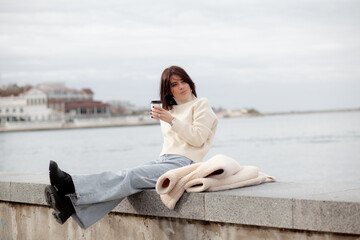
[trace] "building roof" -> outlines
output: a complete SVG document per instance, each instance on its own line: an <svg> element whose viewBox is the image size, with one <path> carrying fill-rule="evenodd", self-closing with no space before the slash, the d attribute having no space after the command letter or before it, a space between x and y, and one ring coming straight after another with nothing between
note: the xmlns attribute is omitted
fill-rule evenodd
<svg viewBox="0 0 360 240"><path fill-rule="evenodd" d="M19 87L15 85L11 85L1 88L0 89L0 97L6 97L14 95L12 96L18 96L23 93L24 93L24 88Z"/></svg>
<svg viewBox="0 0 360 240"><path fill-rule="evenodd" d="M88 94L93 95L94 94L92 90L88 88L84 89L82 89L82 91Z"/></svg>
<svg viewBox="0 0 360 240"><path fill-rule="evenodd" d="M38 88L43 91L47 93L51 92L56 91L68 92L78 94L84 94L84 93L89 95L93 95L94 94L91 89L88 88L80 90L76 89L68 88L64 86L43 85L39 85Z"/></svg>
<svg viewBox="0 0 360 240"><path fill-rule="evenodd" d="M49 100L48 103L50 104L54 104L61 103L65 104L65 109L81 108L92 107L107 107L110 105L108 104L102 103L101 101L85 100Z"/></svg>

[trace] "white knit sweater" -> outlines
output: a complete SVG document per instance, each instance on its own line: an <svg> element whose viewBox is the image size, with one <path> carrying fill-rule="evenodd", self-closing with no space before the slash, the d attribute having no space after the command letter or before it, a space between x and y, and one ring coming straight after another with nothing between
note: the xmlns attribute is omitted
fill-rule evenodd
<svg viewBox="0 0 360 240"><path fill-rule="evenodd" d="M161 121L161 127L164 138L164 141L162 151L160 155L167 154L176 154L184 156L195 162L201 162L209 150L215 133L218 121L216 116L206 98L194 98L192 100L185 103L173 106L173 109L169 111L172 116L176 118L175 122L173 126L165 122Z"/></svg>

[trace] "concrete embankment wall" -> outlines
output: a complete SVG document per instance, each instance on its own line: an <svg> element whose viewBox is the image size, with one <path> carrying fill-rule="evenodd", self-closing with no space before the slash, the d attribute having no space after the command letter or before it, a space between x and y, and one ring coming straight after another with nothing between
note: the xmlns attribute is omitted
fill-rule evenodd
<svg viewBox="0 0 360 240"><path fill-rule="evenodd" d="M150 125L159 124L159 122L147 116L146 117L136 116L128 116L126 117L97 118L83 119L76 119L72 122L58 121L50 121L28 122L8 122L3 125L0 125L0 132L26 131L41 130L52 130L71 129L90 128L113 127L131 126Z"/></svg>
<svg viewBox="0 0 360 240"><path fill-rule="evenodd" d="M360 239L360 185L344 186L286 183L268 183L257 186L221 192L190 194L184 194L173 211L166 208L154 190L145 191L127 198L108 215L100 221L84 231L71 219L63 225L59 225L51 215L52 210L45 203L43 191L48 182L46 174L22 174L0 173L0 216L1 220L0 233L0 239L174 239L322 239Z"/></svg>

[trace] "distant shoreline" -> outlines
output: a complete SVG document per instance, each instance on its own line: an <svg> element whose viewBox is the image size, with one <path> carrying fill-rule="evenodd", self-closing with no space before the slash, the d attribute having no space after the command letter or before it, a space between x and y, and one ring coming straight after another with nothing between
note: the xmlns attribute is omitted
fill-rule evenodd
<svg viewBox="0 0 360 240"><path fill-rule="evenodd" d="M7 129L4 127L0 127L0 133L3 132L14 132L33 131L38 131L57 130L61 130L80 129L101 128L121 127L145 126L150 125L156 125L159 123L139 123L137 124L131 123L127 124L122 124L102 125L98 125L78 126L73 126L70 124L64 126L58 127L43 127L25 128L11 129Z"/></svg>
<svg viewBox="0 0 360 240"><path fill-rule="evenodd" d="M77 123L61 122L33 122L9 123L8 126L0 126L0 132L36 131L53 130L81 129L96 128L122 127L135 126L158 125L159 122L152 120L144 120L142 116L132 116L132 121L128 121L124 120L126 117L119 118L115 117L106 119L92 119L78 120L82 122ZM262 113L254 115L250 114L245 114L241 116L231 117L223 117L219 116L219 118L242 118L263 117L270 116L293 115L328 113L333 113L356 112L360 112L360 108L358 109L348 109L326 110L299 111L280 112L266 113ZM134 122L134 118L138 118L138 120Z"/></svg>
<svg viewBox="0 0 360 240"><path fill-rule="evenodd" d="M55 130L77 129L92 128L118 127L136 126L140 126L153 125L159 124L159 122L153 119L146 119L142 116L132 116L130 117L120 117L104 118L82 119L75 119L74 122L56 121L30 122L18 122L8 123L4 126L0 126L0 132L7 132L30 131Z"/></svg>
<svg viewBox="0 0 360 240"><path fill-rule="evenodd" d="M343 109L325 110L317 110L299 111L291 111L281 112L265 113L260 114L263 116L285 115L289 115L306 114L310 114L327 113L333 113L350 112L360 112L360 108L357 108L353 109Z"/></svg>

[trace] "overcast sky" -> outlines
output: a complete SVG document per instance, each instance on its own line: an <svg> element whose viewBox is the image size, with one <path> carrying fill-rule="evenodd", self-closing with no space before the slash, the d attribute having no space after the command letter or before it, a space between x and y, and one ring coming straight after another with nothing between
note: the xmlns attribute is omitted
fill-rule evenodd
<svg viewBox="0 0 360 240"><path fill-rule="evenodd" d="M104 101L117 99L131 102L139 106L147 106L151 100L158 99L159 80L163 69L171 65L181 65L189 74L197 85L198 96L207 97L214 107L237 108L247 107L255 108L262 112L348 108L360 107L360 1L333 0L273 1L269 0L189 1L110 0L106 1L82 0L0 0L0 83L34 84L50 81L63 81L71 88L91 88L95 93L95 99Z"/></svg>

